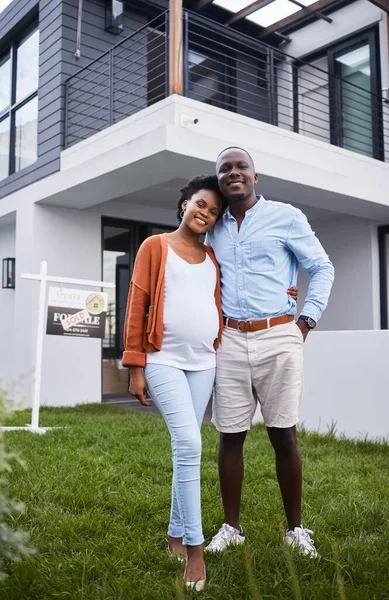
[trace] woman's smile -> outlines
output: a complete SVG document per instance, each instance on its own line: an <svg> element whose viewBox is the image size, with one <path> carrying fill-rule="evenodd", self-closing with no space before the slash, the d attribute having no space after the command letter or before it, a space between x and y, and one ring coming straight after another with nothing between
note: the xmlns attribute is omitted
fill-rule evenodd
<svg viewBox="0 0 389 600"><path fill-rule="evenodd" d="M201 225L206 227L207 223L203 218L199 216L195 216L194 219L195 220Z"/></svg>

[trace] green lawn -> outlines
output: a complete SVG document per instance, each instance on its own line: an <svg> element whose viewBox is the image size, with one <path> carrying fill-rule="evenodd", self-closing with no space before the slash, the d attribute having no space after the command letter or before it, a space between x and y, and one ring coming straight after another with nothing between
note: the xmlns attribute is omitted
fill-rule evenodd
<svg viewBox="0 0 389 600"><path fill-rule="evenodd" d="M41 436L19 431L6 433L7 448L18 451L27 464L26 472L16 465L11 477L11 492L26 504L26 514L15 522L16 526L29 530L37 553L32 557L9 568L10 577L0 585L0 600L47 600L55 598L89 600L168 600L199 595L182 591L183 566L169 557L166 551L166 534L169 512L171 472L169 437L162 418L102 405L94 405L67 409L41 409L42 426L62 426ZM246 531L246 545L207 558L208 584L200 598L213 600L284 599L324 600L335 599L389 600L388 566L389 548L389 445L337 440L331 435L299 434L304 468L304 524L315 531L315 540L321 558L313 560L297 556L283 546L282 535L285 526L281 502L275 478L273 455L263 427L257 426L250 432L245 448L246 470L241 521ZM223 522L216 465L218 436L212 425L203 425L202 491L204 534L208 542ZM14 413L8 418L8 425L28 424L30 417L26 411Z"/></svg>

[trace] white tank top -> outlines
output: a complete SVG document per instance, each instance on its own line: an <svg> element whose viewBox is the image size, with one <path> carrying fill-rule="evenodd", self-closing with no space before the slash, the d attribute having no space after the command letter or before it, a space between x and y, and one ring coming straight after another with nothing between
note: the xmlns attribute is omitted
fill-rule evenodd
<svg viewBox="0 0 389 600"><path fill-rule="evenodd" d="M219 327L219 317L214 295L216 284L216 268L207 253L204 262L197 264L191 264L177 255L169 245L165 271L164 312L164 330L162 347L160 351L147 353L147 363L168 365L184 370L205 370L215 367L216 363L213 343L217 336Z"/></svg>

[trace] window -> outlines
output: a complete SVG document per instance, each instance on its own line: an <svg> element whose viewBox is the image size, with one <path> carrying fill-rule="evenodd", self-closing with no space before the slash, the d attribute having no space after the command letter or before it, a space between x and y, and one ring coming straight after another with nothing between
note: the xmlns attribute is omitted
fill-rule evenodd
<svg viewBox="0 0 389 600"><path fill-rule="evenodd" d="M37 28L33 27L21 38L13 43L9 49L0 57L0 180L33 164L37 159L38 86L39 52L39 33Z"/></svg>
<svg viewBox="0 0 389 600"><path fill-rule="evenodd" d="M295 116L294 127L295 131L369 157L384 160L383 123L378 40L378 31L374 28L361 33L331 47L327 50L295 63L295 79L294 86L295 102L294 106Z"/></svg>
<svg viewBox="0 0 389 600"><path fill-rule="evenodd" d="M330 76L336 76L330 78L331 137L332 143L352 151L368 156L382 160L383 156L382 129L382 116L381 87L379 79L379 54L377 50L377 36L375 30L370 30L352 39L333 47L328 54Z"/></svg>

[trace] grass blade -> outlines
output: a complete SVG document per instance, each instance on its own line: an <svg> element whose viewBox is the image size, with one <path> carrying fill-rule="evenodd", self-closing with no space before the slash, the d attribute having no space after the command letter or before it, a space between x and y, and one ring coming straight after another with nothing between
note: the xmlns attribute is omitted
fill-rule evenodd
<svg viewBox="0 0 389 600"><path fill-rule="evenodd" d="M247 548L245 548L243 553L244 561L245 566L248 578L248 582L250 591L250 600L261 600L261 597L259 587L255 577L254 571L251 559L248 553Z"/></svg>

